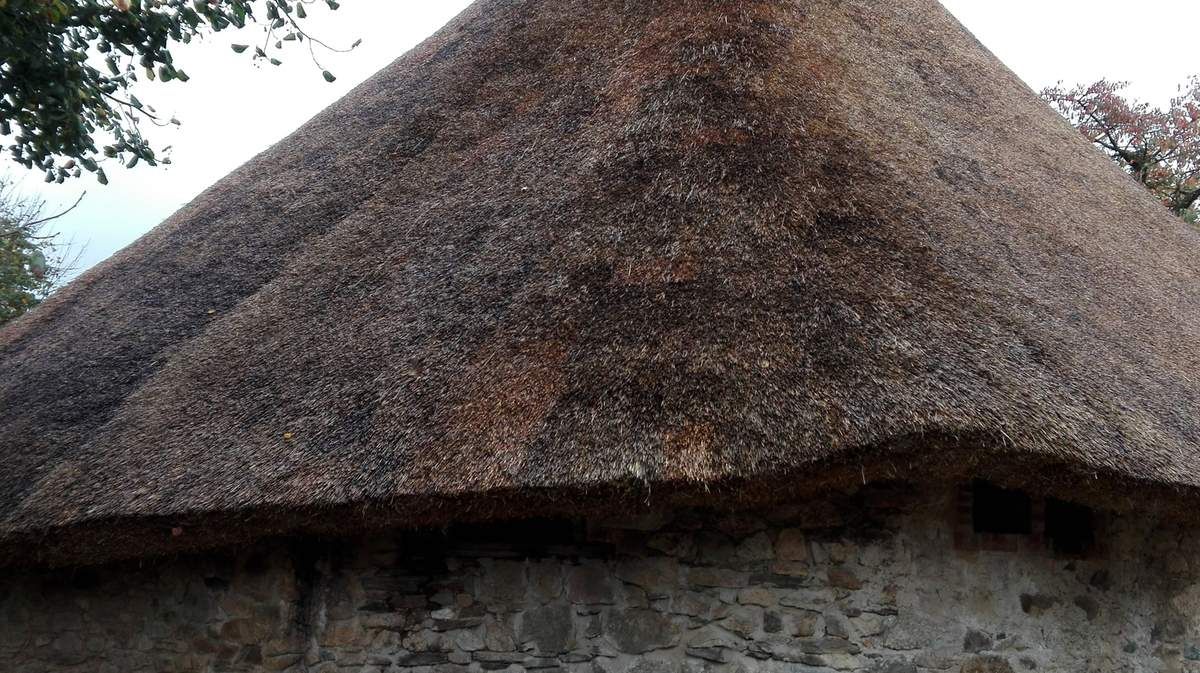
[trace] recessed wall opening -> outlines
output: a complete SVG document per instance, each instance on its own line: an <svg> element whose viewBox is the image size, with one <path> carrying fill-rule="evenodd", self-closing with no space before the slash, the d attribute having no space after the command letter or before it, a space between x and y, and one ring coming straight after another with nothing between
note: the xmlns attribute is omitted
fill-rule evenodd
<svg viewBox="0 0 1200 673"><path fill-rule="evenodd" d="M1031 497L1022 491L1006 489L982 480L976 480L972 485L972 523L974 532L984 534L1027 535L1032 534L1033 516L1033 509Z"/></svg>
<svg viewBox="0 0 1200 673"><path fill-rule="evenodd" d="M1048 497L1045 504L1045 532L1053 552L1066 555L1084 555L1095 545L1095 533L1093 511L1088 507Z"/></svg>

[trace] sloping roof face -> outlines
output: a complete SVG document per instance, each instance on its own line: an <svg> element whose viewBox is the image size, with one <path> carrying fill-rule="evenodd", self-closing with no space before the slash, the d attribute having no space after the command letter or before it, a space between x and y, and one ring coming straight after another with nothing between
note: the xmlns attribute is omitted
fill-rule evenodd
<svg viewBox="0 0 1200 673"><path fill-rule="evenodd" d="M161 226L0 334L0 505L7 537L92 522L383 502L400 512L417 498L625 483L690 483L794 472L821 461L928 436L985 439L1016 455L1040 455L1084 470L1188 487L1200 482L1198 238L1095 152L932 0L661 0L482 0L458 19L283 141L210 189Z"/></svg>

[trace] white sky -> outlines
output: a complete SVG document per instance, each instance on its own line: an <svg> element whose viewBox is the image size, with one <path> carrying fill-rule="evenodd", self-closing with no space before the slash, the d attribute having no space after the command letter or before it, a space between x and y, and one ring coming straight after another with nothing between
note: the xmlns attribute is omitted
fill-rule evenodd
<svg viewBox="0 0 1200 673"><path fill-rule="evenodd" d="M363 45L349 55L317 54L323 65L339 77L333 85L325 83L304 49L293 46L282 54L284 66L254 68L245 54L236 56L227 46L232 42L255 42L259 34L254 26L240 34L228 33L176 51L176 64L191 75L190 83L147 84L138 96L166 116L176 115L184 125L154 133L159 145L174 146L172 167L106 168L111 184L102 187L89 177L60 185L45 185L38 174L21 177L21 168L7 169L25 193L44 196L51 210L69 205L84 189L88 192L78 209L54 223L56 228L82 248L78 268L87 268L136 239L212 183L295 128L446 22L469 4L469 0L343 0L340 11L314 10L310 29L328 43L345 46L362 37ZM1200 53L1195 50L1195 27L1200 25L1200 3L1193 0L1016 0L942 0L945 5L994 52L1035 90L1062 80L1069 84L1104 78L1132 81L1135 96L1164 103L1189 75L1200 73Z"/></svg>

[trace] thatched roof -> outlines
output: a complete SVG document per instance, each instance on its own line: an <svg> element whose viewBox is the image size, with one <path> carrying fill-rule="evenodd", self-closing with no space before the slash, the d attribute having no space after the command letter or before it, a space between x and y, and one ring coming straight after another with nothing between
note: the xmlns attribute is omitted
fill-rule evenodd
<svg viewBox="0 0 1200 673"><path fill-rule="evenodd" d="M1065 472L1189 488L1200 484L1200 293L1200 238L1089 146L932 0L719 1L484 0L280 143L212 187L158 228L0 333L0 542L42 541L32 554L131 555L232 531L245 536L330 524L354 526L369 512L402 523L568 506L564 493L664 493L764 479L806 481L836 463L878 478L888 455L991 456L1063 466Z"/></svg>

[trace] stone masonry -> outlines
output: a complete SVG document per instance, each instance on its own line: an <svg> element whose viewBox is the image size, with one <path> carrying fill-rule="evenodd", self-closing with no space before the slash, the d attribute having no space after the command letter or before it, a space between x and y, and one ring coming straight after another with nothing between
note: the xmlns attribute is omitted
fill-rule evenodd
<svg viewBox="0 0 1200 673"><path fill-rule="evenodd" d="M444 532L378 534L355 540L265 542L251 549L164 561L59 571L22 571L0 576L0 672L172 673L287 671L314 673L832 673L836 671L1003 673L1029 671L1200 671L1200 545L1193 531L1131 515L1103 517L1096 549L1084 557L1066 558L1038 549L984 550L965 545L957 534L956 490L892 487L816 503L742 512L672 511L622 521L540 522L459 528Z"/></svg>

